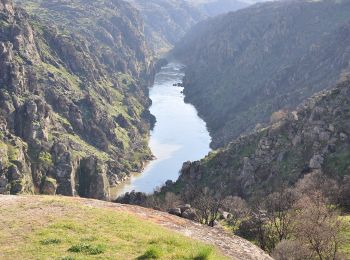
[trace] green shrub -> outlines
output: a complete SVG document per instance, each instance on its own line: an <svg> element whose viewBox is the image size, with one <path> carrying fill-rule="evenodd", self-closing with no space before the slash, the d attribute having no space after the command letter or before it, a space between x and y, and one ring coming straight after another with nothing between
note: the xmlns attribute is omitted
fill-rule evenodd
<svg viewBox="0 0 350 260"><path fill-rule="evenodd" d="M140 260L155 259L159 259L161 256L161 250L158 248L154 246L153 246L149 248L143 255L138 257L137 259Z"/></svg>
<svg viewBox="0 0 350 260"><path fill-rule="evenodd" d="M87 255L96 255L101 254L105 252L105 248L103 246L99 245L96 246L88 244L83 243L81 244L75 245L69 248L68 250L69 252L86 254Z"/></svg>
<svg viewBox="0 0 350 260"><path fill-rule="evenodd" d="M8 155L9 161L16 161L18 158L19 152L18 148L12 145L8 144L7 147L8 145Z"/></svg>
<svg viewBox="0 0 350 260"><path fill-rule="evenodd" d="M52 166L53 162L52 161L52 157L50 153L46 152L40 152L38 159L40 164L41 164L46 167L48 167Z"/></svg>
<svg viewBox="0 0 350 260"><path fill-rule="evenodd" d="M209 260L213 252L213 249L208 247L204 247L206 248L202 248L198 254L194 257L194 260Z"/></svg>

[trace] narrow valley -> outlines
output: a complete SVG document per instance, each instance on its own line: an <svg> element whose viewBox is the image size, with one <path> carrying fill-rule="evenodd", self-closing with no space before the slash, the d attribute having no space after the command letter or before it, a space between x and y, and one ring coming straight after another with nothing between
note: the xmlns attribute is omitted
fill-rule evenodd
<svg viewBox="0 0 350 260"><path fill-rule="evenodd" d="M184 161L197 160L207 155L210 150L209 146L211 139L207 130L205 122L199 117L195 108L190 104L184 103L183 87L176 85L181 84L184 74L182 64L172 62L162 68L156 76L154 85L150 89L150 97L152 104L149 111L156 117L156 123L150 138L150 147L152 152L156 158L148 164L144 171L140 174L136 174L123 184L117 188L117 194L121 195L132 191L150 193L163 185L169 180L174 182L178 179L180 170Z"/></svg>
<svg viewBox="0 0 350 260"><path fill-rule="evenodd" d="M124 260L273 260L350 260L350 0L5 0L0 1L0 260L26 259L61 260L119 259Z"/></svg>

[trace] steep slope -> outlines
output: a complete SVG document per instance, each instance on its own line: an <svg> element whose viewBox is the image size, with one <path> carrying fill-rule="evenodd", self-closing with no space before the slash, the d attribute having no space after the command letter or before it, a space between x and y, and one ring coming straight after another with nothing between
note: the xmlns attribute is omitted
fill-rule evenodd
<svg viewBox="0 0 350 260"><path fill-rule="evenodd" d="M218 147L224 145L244 132L251 131L259 123L266 123L273 112L281 109L294 107L307 97L335 83L343 71L349 68L350 52L350 25L350 1L293 1L273 2L260 4L203 22L191 30L174 51L174 55L182 60L187 65L186 76L184 80L186 100L194 104L207 122L213 138L213 147Z"/></svg>
<svg viewBox="0 0 350 260"><path fill-rule="evenodd" d="M138 171L142 168L143 162L151 157L147 142L150 119L148 108L150 102L147 96L147 83L152 80L153 71L150 54L143 36L143 25L137 11L124 1L67 1L63 0L47 1L24 1L20 3L34 16L30 17L23 9L15 8L10 0L0 0L0 144L1 148L0 163L0 193L36 193L76 195L103 199L109 197L109 186L117 184L125 179L133 171Z"/></svg>
<svg viewBox="0 0 350 260"><path fill-rule="evenodd" d="M193 6L189 5L186 1L182 0L127 0L132 4L139 9L145 21L145 31L146 37L150 46L157 55L163 54L171 49L175 43L177 43L193 25L206 18L206 16Z"/></svg>
<svg viewBox="0 0 350 260"><path fill-rule="evenodd" d="M261 197L277 190L284 185L289 186L294 184L307 173L317 171L342 183L343 177L350 174L350 79L337 85L334 89L322 92L305 101L296 111L286 112L282 118L268 127L246 136L241 137L231 143L225 148L209 154L206 158L200 161L185 163L179 180L172 189L183 192L194 184L198 187L208 187L228 195L236 195L244 198Z"/></svg>
<svg viewBox="0 0 350 260"><path fill-rule="evenodd" d="M1 250L0 259L31 259L37 257L40 251L40 257L48 259L77 259L90 259L96 257L103 259L230 259L267 259L271 259L267 254L246 240L229 234L222 230L206 227L165 213L139 207L99 201L76 198L28 196L0 196L1 203L0 208L0 225L2 232L0 239Z"/></svg>

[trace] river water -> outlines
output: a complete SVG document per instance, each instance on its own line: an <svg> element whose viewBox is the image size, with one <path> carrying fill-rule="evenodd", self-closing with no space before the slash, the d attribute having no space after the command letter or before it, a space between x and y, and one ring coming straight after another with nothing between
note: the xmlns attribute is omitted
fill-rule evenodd
<svg viewBox="0 0 350 260"><path fill-rule="evenodd" d="M192 161L202 159L210 150L209 144L211 140L204 121L199 117L195 108L191 105L184 102L183 88L173 86L173 84L181 82L184 75L181 64L175 63L170 63L164 67L156 76L154 85L150 89L150 96L152 103L150 110L157 120L156 124L150 138L150 147L156 159L148 164L142 174L135 175L118 189L118 195L134 190L140 192L151 193L158 187L162 185L168 180L176 181L183 163L186 161Z"/></svg>

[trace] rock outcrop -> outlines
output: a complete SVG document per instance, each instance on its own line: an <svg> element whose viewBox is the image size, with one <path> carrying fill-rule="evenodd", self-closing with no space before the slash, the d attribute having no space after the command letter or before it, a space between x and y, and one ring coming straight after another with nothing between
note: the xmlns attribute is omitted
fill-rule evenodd
<svg viewBox="0 0 350 260"><path fill-rule="evenodd" d="M184 83L186 100L194 104L207 123L210 132L213 138L212 147L217 148L223 146L242 134L254 130L259 123L267 124L272 113L279 110L293 108L312 95L334 84L345 71L349 71L350 49L350 1L328 1L277 1L258 4L248 8L210 19L194 27L177 46L173 54L187 65Z"/></svg>
<svg viewBox="0 0 350 260"><path fill-rule="evenodd" d="M0 190L1 194L38 193L49 194L78 195L106 200L110 194L109 187L116 185L128 178L132 171L141 171L144 161L152 157L147 143L151 121L149 110L148 85L153 79L153 62L144 37L143 23L136 9L124 2L115 0L104 3L93 1L67 1L63 0L47 1L17 1L24 9L16 7L8 0L0 0ZM25 11L26 7L30 14Z"/></svg>
<svg viewBox="0 0 350 260"><path fill-rule="evenodd" d="M211 153L201 161L184 163L180 178L175 185L177 191L185 192L186 187L208 187L212 190L218 189L228 195L239 196L246 199L264 196L277 190L281 187L292 186L305 175L312 172L317 172L336 180L341 183L344 177L350 175L350 80L346 80L330 90L321 92L301 104L296 111L289 111L284 118L267 127L245 136L240 137L231 143L225 148ZM171 185L162 189L172 191Z"/></svg>

